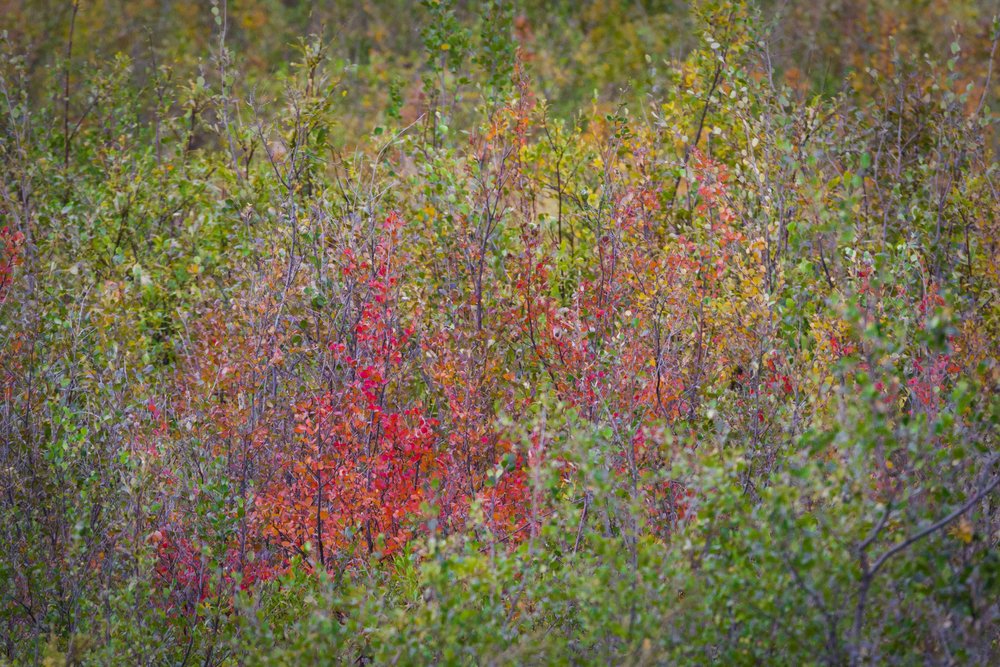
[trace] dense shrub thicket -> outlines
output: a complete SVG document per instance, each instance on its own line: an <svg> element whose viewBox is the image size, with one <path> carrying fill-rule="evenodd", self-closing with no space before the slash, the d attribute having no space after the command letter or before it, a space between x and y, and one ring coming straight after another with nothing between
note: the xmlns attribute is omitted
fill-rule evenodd
<svg viewBox="0 0 1000 667"><path fill-rule="evenodd" d="M0 664L36 664L997 664L1000 660L999 491L1000 199L994 137L995 58L1000 26L979 2L684 3L444 1L355 3L0 0Z"/></svg>

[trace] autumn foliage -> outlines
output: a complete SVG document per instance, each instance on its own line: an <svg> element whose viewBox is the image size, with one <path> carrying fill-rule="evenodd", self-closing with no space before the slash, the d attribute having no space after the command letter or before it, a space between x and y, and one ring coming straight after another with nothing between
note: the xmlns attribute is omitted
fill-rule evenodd
<svg viewBox="0 0 1000 667"><path fill-rule="evenodd" d="M1000 29L979 3L819 3L828 13L770 3L491 2L353 3L186 2L68 3L62 14L43 0L0 5L0 506L0 664L992 664L1000 655L998 387L1000 331L993 67Z"/></svg>

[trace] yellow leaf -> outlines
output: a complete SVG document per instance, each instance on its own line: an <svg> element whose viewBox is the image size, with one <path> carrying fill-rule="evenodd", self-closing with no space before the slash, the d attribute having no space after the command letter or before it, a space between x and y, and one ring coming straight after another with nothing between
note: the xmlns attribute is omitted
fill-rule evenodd
<svg viewBox="0 0 1000 667"><path fill-rule="evenodd" d="M962 517L949 531L951 535L960 541L966 544L971 543L973 535L973 528L971 522L966 517Z"/></svg>

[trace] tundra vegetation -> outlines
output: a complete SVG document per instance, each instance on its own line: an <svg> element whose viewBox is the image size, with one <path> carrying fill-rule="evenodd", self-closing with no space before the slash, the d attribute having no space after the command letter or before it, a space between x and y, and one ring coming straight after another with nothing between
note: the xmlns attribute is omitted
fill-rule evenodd
<svg viewBox="0 0 1000 667"><path fill-rule="evenodd" d="M1000 202L996 131L998 21L988 0L817 0L800 3L695 0L278 2L274 0L0 0L0 663L13 665L506 664L1000 665L1000 364Z"/></svg>

